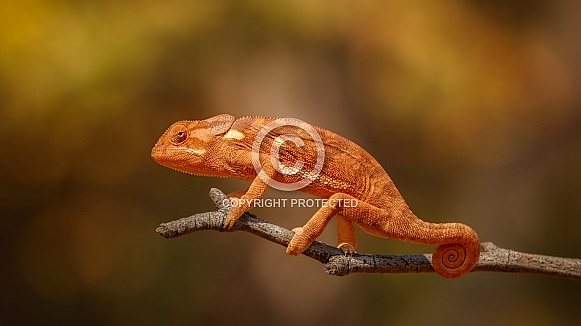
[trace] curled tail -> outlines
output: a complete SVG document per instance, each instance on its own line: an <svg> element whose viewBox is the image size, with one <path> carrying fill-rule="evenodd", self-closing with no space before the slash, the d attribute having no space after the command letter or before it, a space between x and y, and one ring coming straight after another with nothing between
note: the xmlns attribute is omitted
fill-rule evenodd
<svg viewBox="0 0 581 326"><path fill-rule="evenodd" d="M464 224L450 223L455 224L454 228L461 225L460 229L463 230L464 235L455 242L442 244L437 247L432 256L432 265L435 271L440 275L447 278L456 278L464 275L470 272L478 262L480 254L480 241L475 231Z"/></svg>
<svg viewBox="0 0 581 326"><path fill-rule="evenodd" d="M466 225L461 223L431 223L423 221L409 211L401 216L404 225L408 224L404 232L393 234L391 237L414 243L432 245L438 245L432 256L432 265L435 271L440 275L447 278L455 278L460 277L470 272L478 262L480 255L480 241L478 235L473 229Z"/></svg>

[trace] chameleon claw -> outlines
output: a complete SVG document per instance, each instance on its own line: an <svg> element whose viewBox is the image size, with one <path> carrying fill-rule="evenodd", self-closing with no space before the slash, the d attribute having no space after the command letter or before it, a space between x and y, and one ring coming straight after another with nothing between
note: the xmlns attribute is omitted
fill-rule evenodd
<svg viewBox="0 0 581 326"><path fill-rule="evenodd" d="M227 230L231 230L233 227L235 223L236 222L228 217L227 217L225 221L224 222L223 228Z"/></svg>
<svg viewBox="0 0 581 326"><path fill-rule="evenodd" d="M234 197L229 199L233 204L224 222L223 228L228 230L232 230L233 227L237 220L245 213L247 209L244 209L246 208L240 206L237 201L240 199Z"/></svg>
<svg viewBox="0 0 581 326"><path fill-rule="evenodd" d="M286 250L286 253L293 256L296 256L300 254L305 250L306 250L310 243L307 243L307 239L304 239L303 234L303 229L302 227L298 227L291 230L295 233L288 246Z"/></svg>
<svg viewBox="0 0 581 326"><path fill-rule="evenodd" d="M231 210L224 221L223 228L230 231L234 226L234 225L239 218L242 214L237 214L237 212L232 209Z"/></svg>
<svg viewBox="0 0 581 326"><path fill-rule="evenodd" d="M345 256L352 256L355 251L355 250L354 246L348 243L342 243L338 245L338 248L343 252Z"/></svg>

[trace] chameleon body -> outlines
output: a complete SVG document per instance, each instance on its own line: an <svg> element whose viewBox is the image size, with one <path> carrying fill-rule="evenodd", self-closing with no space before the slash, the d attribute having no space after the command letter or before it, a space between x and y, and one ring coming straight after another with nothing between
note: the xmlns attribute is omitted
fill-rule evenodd
<svg viewBox="0 0 581 326"><path fill-rule="evenodd" d="M415 216L382 166L366 151L348 139L322 128L311 126L320 137L324 148L324 161L319 173L313 174L321 150L310 133L295 126L283 125L270 131L253 151L258 152L261 168L270 179L286 184L306 179L311 183L298 190L329 200L327 205L323 205L305 225L294 229L295 233L286 250L289 255L298 255L308 248L321 233L333 217L337 217L338 247L347 254L353 253L357 245L353 222L372 235L415 243L438 246L431 258L436 273L448 278L455 278L469 273L478 261L480 252L480 241L475 231L467 225L459 223L428 223ZM245 117L237 119L227 113L204 120L176 122L161 136L152 151L152 158L161 165L191 174L205 176L234 177L252 182L249 189L228 195L235 203L229 211L224 228L230 228L242 214L252 208L253 200L260 198L269 187L268 181L258 175L252 155L256 137L276 119L265 117ZM280 135L295 134L300 140L286 141ZM273 163L272 145L277 145L278 152L274 158L280 163L277 167Z"/></svg>

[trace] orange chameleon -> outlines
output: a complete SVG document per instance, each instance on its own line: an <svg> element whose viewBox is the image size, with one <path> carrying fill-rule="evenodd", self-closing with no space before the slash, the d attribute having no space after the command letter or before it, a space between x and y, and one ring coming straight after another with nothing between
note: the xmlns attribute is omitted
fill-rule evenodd
<svg viewBox="0 0 581 326"><path fill-rule="evenodd" d="M469 273L479 260L480 242L477 233L467 225L459 223L431 223L423 221L414 215L384 169L369 153L353 142L328 130L307 124L299 125L287 124L292 120L263 117L245 117L238 119L226 113L204 120L176 122L162 135L152 150L152 158L161 165L186 173L204 176L233 177L252 182L247 191L239 191L228 196L235 202L226 219L225 228L230 228L242 214L251 209L254 199L259 199L272 184L299 185L296 189L328 200L303 227L297 227L286 251L289 255L300 255L319 236L332 218L337 217L338 247L347 254L353 253L357 245L353 222L372 235L420 244L438 245L433 255L432 264L436 272L447 279L459 277ZM344 205L355 200L357 204Z"/></svg>

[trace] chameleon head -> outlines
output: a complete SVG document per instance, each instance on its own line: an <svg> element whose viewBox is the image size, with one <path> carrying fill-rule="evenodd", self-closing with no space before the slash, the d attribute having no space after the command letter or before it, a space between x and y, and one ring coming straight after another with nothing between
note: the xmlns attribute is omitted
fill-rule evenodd
<svg viewBox="0 0 581 326"><path fill-rule="evenodd" d="M167 131L163 134L155 145L151 153L153 159L158 163L162 165L182 172L199 175L216 175L216 170L212 168L213 152L213 147L231 127L235 120L233 116L226 114L222 114L205 120L187 121L179 121L170 126Z"/></svg>

